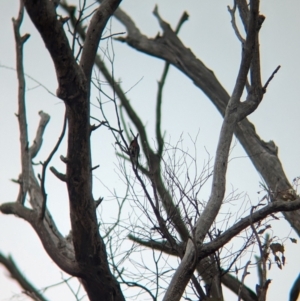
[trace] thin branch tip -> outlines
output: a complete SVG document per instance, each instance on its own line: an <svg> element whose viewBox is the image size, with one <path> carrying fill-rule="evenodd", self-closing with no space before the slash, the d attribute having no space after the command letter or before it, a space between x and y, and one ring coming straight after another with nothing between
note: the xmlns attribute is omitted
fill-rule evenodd
<svg viewBox="0 0 300 301"><path fill-rule="evenodd" d="M59 179L64 182L68 181L67 180L67 178L66 174L61 173L57 171L55 167L51 166L53 167L50 167L50 171Z"/></svg>
<svg viewBox="0 0 300 301"><path fill-rule="evenodd" d="M61 161L66 164L69 162L68 158L61 155L60 158Z"/></svg>
<svg viewBox="0 0 300 301"><path fill-rule="evenodd" d="M93 167L92 166L91 171L92 171L100 167L100 165L97 165Z"/></svg>
<svg viewBox="0 0 300 301"><path fill-rule="evenodd" d="M99 197L99 199L95 201L95 208L98 208L99 204L100 205L104 199L104 197Z"/></svg>
<svg viewBox="0 0 300 301"><path fill-rule="evenodd" d="M25 35L21 37L21 43L23 44L30 38L30 34L25 34Z"/></svg>
<svg viewBox="0 0 300 301"><path fill-rule="evenodd" d="M281 67L281 65L278 65L277 67L273 72L269 78L266 83L263 87L262 89L264 94L265 92L266 94L266 90L269 84L274 77L277 72L278 72Z"/></svg>

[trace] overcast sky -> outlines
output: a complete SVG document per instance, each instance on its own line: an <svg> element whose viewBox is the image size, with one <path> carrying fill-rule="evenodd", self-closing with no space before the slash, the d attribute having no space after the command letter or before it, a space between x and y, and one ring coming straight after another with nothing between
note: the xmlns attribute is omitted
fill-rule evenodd
<svg viewBox="0 0 300 301"><path fill-rule="evenodd" d="M300 75L300 40L299 36L300 20L300 2L296 0L263 0L260 12L266 16L260 37L263 82L265 82L277 66L282 67L271 83L261 105L249 118L255 125L258 134L266 141L273 140L279 148L279 156L290 181L300 175L299 162L300 144L298 139L300 119ZM227 7L232 1L199 0L179 1L164 0L159 2L159 10L162 17L174 27L185 10L190 14L189 21L184 24L179 35L183 42L212 70L229 93L233 90L240 61L241 47L233 32ZM214 156L222 119L213 104L182 74L172 66L164 92L162 127L168 142L175 144L182 135L186 149L193 149L191 140L197 138L197 153L200 169L207 158L207 152ZM0 21L0 91L1 95L0 126L0 140L2 144L0 162L0 203L16 201L18 187L9 180L18 178L20 171L20 157L18 124L15 115L17 111L17 88L16 73L8 68L15 68L15 48L11 18L17 16L19 1L1 0ZM140 53L123 44L114 41L114 72L143 121L149 134L149 140L154 139L154 112L157 87L164 65L160 60ZM37 236L27 223L15 217L0 215L0 252L12 255L21 270L36 287L41 288L59 282L62 278L62 274L47 256ZM64 107L62 102L32 80L27 77L27 113L30 144L33 140L39 119L37 113L41 110L50 114L51 119L44 136L44 144L35 162L44 161L57 140L63 121ZM286 266L281 271L274 265L268 275L272 280L267 300L286 300L290 288L300 270L300 245L292 244L288 237L297 237L285 219L272 223L271 233L285 245ZM100 164L100 169L95 172L94 192L96 196L112 197L107 187L124 190L115 164L116 160L112 138L108 131L101 129L93 137L93 165ZM57 83L52 62L38 33L26 14L21 33L30 33L31 37L25 45L25 72L55 94ZM262 197L258 194L260 177L237 141L231 153L228 174L228 194L232 188L248 196L253 205ZM48 206L61 232L66 236L70 228L67 195L64 185L48 173L47 188L49 192ZM121 6L133 19L142 32L152 38L161 30L152 12L156 2L151 0L124 0ZM17 285L7 277L7 272L0 265L0 300L28 300ZM48 289L45 294L49 300L75 300L70 290L65 285ZM51 164L62 171L64 167L57 158L67 153L63 144ZM254 289L257 279L254 268L245 283ZM110 26L112 32L125 31L117 21L111 21ZM115 217L115 212L108 206L101 210L108 216ZM201 198L206 201L210 190L209 184L203 191ZM102 120L99 109L93 107L92 114ZM97 104L98 93L93 91L92 103ZM113 114L113 107L107 104L107 114ZM99 47L106 49L107 43L103 42Z"/></svg>

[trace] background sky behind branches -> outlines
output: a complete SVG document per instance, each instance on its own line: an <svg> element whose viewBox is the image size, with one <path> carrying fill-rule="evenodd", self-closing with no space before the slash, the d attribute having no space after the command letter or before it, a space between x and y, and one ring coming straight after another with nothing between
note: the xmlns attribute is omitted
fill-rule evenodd
<svg viewBox="0 0 300 301"><path fill-rule="evenodd" d="M265 141L274 140L279 149L279 156L290 181L300 175L299 162L300 144L298 139L300 119L299 93L300 47L300 2L296 0L263 0L260 12L266 16L260 35L262 70L262 78L264 83L277 66L282 67L271 83L261 105L249 118L255 125L257 132ZM231 1L177 1L165 0L159 2L159 13L174 29L184 9L191 15L180 31L179 36L187 47L212 70L229 93L233 89L240 61L241 48L231 26L227 5L231 5ZM183 138L183 147L194 152L192 140L196 140L199 169L208 156L214 156L222 119L218 112L201 91L175 68L171 67L164 92L162 129L168 142L173 145ZM17 84L15 71L6 68L15 68L15 48L11 18L17 16L19 1L1 0L0 19L0 94L0 140L2 144L0 162L0 203L15 201L19 188L9 180L17 178L20 172L20 155L18 126L15 114L17 110ZM151 140L155 137L154 127L155 101L158 82L164 65L162 61L140 53L119 42L114 42L112 53L109 40L103 40L100 46L104 53L109 45L109 56L114 59L113 68L116 79L120 80L134 107L142 118ZM61 281L62 275L46 254L37 236L27 223L13 216L5 216L0 214L0 252L11 254L25 275L38 287L45 287ZM63 103L31 79L27 78L27 113L30 144L34 138L39 120L38 113L41 109L51 115L51 119L44 136L44 144L35 162L44 161L56 142L62 126L64 110ZM93 136L93 165L101 164L94 174L94 197L104 196L107 200L111 200L111 192L106 187L120 191L120 196L124 188L118 173L112 135L105 129L100 128ZM273 223L270 233L286 246L286 265L281 271L274 265L268 275L272 280L268 295L269 300L286 300L290 288L300 269L300 246L291 243L287 237L297 237L287 222L283 219ZM55 94L57 83L52 62L38 33L26 14L21 31L32 35L24 47L25 72ZM264 194L258 194L261 178L235 139L230 158L227 194L232 190L246 194L254 206ZM66 236L70 228L67 197L64 185L47 172L48 206L61 232ZM124 0L121 6L134 20L141 31L151 38L162 31L152 13L156 2L151 0ZM7 277L7 272L0 265L0 300L27 300L26 296L20 294L20 288ZM65 285L47 290L45 295L51 300L75 300ZM66 154L64 143L50 165L63 172L64 168L58 157ZM105 35L125 30L113 19ZM257 279L256 270L252 268L251 273L245 283L254 289ZM101 211L111 218L115 218L115 207L108 203ZM202 200L207 200L210 190L208 183L201 194ZM106 109L108 116L114 116L113 106L107 102ZM93 106L92 113L97 119L102 119L99 109ZM94 91L91 102L97 106L98 91ZM95 70L94 77L99 75Z"/></svg>

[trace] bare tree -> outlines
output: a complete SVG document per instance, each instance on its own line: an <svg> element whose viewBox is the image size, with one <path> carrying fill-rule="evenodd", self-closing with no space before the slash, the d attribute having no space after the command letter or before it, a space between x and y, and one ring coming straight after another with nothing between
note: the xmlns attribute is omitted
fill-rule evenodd
<svg viewBox="0 0 300 301"><path fill-rule="evenodd" d="M1 213L15 215L27 221L38 235L47 253L61 270L79 279L90 300L125 300L124 289L133 286L148 294L154 300L180 300L183 296L189 300L223 300L222 284L231 289L239 300L266 300L267 291L270 281L267 276L267 264L272 253L278 266L284 265L284 247L263 234L269 227L266 221L275 217L275 213L282 212L295 231L300 234L300 200L284 172L274 143L262 141L247 117L258 108L272 79L280 67L276 68L267 81L262 84L259 49L259 33L265 18L259 11L259 0L236 0L229 10L235 32L241 43L242 53L233 92L228 94L211 71L182 43L178 36L181 26L188 18L187 12L183 14L175 30L161 17L156 6L154 12L163 33L151 39L143 35L130 17L118 7L121 0L105 0L88 15L90 21L88 26L83 26L88 7L85 1L79 11L67 2L21 0L18 18L13 20L17 55L16 59L19 88L18 107L22 170L18 180L19 194L16 202L4 203L0 206ZM199 161L182 147L169 145L162 133L162 93L170 65L178 69L201 89L224 117L214 161L209 158L199 174ZM44 131L50 116L40 111L40 121L34 141L31 146L28 137L25 94L25 80L23 66L23 47L30 35L20 36L24 7L41 36L54 64L58 83L57 96L65 103L65 117L63 129L56 145L42 165L42 174L37 174L33 165L33 159L40 150ZM127 36L114 38L137 50L165 61L164 71L158 86L156 106L156 147L151 143L143 122L105 62L105 57L97 52L107 22L113 16L126 27ZM119 205L118 219L113 226L107 228L96 215L97 206L102 206L102 198L96 200L93 195L93 171L98 167L92 165L91 146L91 134L100 127L107 127L113 135L120 165L119 170L127 187L126 194L122 199L115 193L114 198ZM263 177L265 194L258 206L250 206L230 225L221 229L216 224L223 203L227 201L225 193L228 159L234 134L238 138L255 167ZM46 174L50 162L56 152L66 132L67 138L67 155L59 157L66 166L66 172L60 172L53 166L49 168L60 181L65 183L69 199L71 230L69 237L63 237L47 209ZM229 274L237 260L253 244L258 245L259 255L256 262L259 278L256 293L244 284L250 262L244 264L242 280ZM100 96L98 102L104 119L96 125L91 125L91 90L93 86L112 103L115 109L115 119L108 118ZM144 263L136 273L125 271L121 264L126 260L132 261L136 252L152 254L154 265L153 270ZM17 273L13 261L1 255L0 260L23 287L32 299L42 300L42 296ZM131 202L132 209L140 217L136 224L120 218L124 202ZM243 233L243 245L224 257L222 250L230 240ZM112 97L105 92L100 81L92 77L94 67L102 73L112 92ZM208 200L201 202L198 197L202 186L211 178L211 192ZM124 251L121 235L127 229L132 246ZM236 9L239 13L245 30L245 38L240 32L235 21ZM171 255L179 261L178 267L172 268L169 263ZM55 12L59 4L68 16L62 17ZM127 119L133 124L137 133L129 130ZM139 149L145 157L145 162L139 162ZM241 99L245 90L247 95L246 100ZM231 201L237 196L232 194Z"/></svg>

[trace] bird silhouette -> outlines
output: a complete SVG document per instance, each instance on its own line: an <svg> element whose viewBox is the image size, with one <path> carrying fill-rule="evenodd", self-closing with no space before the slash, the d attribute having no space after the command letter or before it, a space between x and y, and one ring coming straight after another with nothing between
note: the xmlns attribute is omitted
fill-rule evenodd
<svg viewBox="0 0 300 301"><path fill-rule="evenodd" d="M138 143L138 138L139 134L137 134L131 142L129 148L129 154L133 162L135 167L137 167L138 163L138 159L140 150L140 147Z"/></svg>

